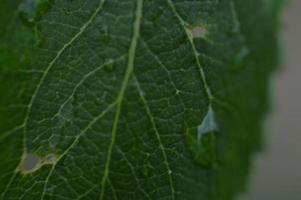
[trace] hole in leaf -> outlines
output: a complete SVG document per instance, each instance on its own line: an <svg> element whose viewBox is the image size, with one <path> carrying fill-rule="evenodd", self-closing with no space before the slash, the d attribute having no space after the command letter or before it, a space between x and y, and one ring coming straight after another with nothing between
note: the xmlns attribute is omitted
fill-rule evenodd
<svg viewBox="0 0 301 200"><path fill-rule="evenodd" d="M198 127L198 142L200 142L203 136L208 133L213 132L218 130L218 126L215 118L215 114L211 106L209 106L208 111L205 117L202 122Z"/></svg>
<svg viewBox="0 0 301 200"><path fill-rule="evenodd" d="M54 154L49 154L44 157L40 157L36 155L32 154L24 154L23 157L22 161L21 170L26 173L26 172L28 173L33 171L37 169L43 165L46 164L54 164L57 160L58 156Z"/></svg>
<svg viewBox="0 0 301 200"><path fill-rule="evenodd" d="M25 154L23 157L23 162L21 167L22 171L27 172L35 170L40 164L41 162L40 158L38 156L31 154Z"/></svg>
<svg viewBox="0 0 301 200"><path fill-rule="evenodd" d="M216 159L216 136L219 132L219 128L216 120L215 115L213 108L209 106L207 114L204 117L201 124L196 127L189 128L186 137L188 141L189 147L192 153L194 160L199 164L204 167L209 168L213 168L217 166Z"/></svg>

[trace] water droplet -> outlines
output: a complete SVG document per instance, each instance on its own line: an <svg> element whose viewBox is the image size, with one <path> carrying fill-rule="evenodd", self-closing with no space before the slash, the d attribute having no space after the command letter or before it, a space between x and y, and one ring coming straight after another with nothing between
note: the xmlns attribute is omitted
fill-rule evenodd
<svg viewBox="0 0 301 200"><path fill-rule="evenodd" d="M22 21L26 26L30 26L31 27L35 25L37 20L38 22L44 14L51 9L52 6L54 2L54 0L27 0L21 4L20 7L20 12L19 14Z"/></svg>
<svg viewBox="0 0 301 200"><path fill-rule="evenodd" d="M115 69L115 63L113 59L108 59L104 65L104 70L109 73L113 72Z"/></svg>
<svg viewBox="0 0 301 200"><path fill-rule="evenodd" d="M65 15L71 15L73 12L66 9L63 10Z"/></svg>
<svg viewBox="0 0 301 200"><path fill-rule="evenodd" d="M153 171L153 167L149 161L150 155L149 153L146 153L146 156L144 160L141 168L141 172L143 176L148 177L152 175Z"/></svg>
<svg viewBox="0 0 301 200"><path fill-rule="evenodd" d="M47 187L46 190L48 193L53 193L53 192L55 188L56 187L52 185L52 186Z"/></svg>
<svg viewBox="0 0 301 200"><path fill-rule="evenodd" d="M199 25L191 25L193 26L189 25L191 26L187 26L187 28L192 38L204 38L206 37L208 33L207 29L203 26Z"/></svg>
<svg viewBox="0 0 301 200"><path fill-rule="evenodd" d="M187 137L188 143L193 155L194 160L201 165L205 167L214 167L216 163L215 152L215 140L216 134L218 131L218 126L215 118L215 114L211 106L209 106L208 111L201 124L195 128L189 129L188 132Z"/></svg>
<svg viewBox="0 0 301 200"><path fill-rule="evenodd" d="M157 22L160 16L162 15L163 11L161 7L159 7L156 11L154 15L152 17L152 21L154 26L157 26Z"/></svg>
<svg viewBox="0 0 301 200"><path fill-rule="evenodd" d="M138 99L138 103L141 105L144 105L144 97L140 95Z"/></svg>
<svg viewBox="0 0 301 200"><path fill-rule="evenodd" d="M35 19L36 21L40 20L41 17L47 12L51 9L54 3L54 0L38 0L37 3L36 8Z"/></svg>
<svg viewBox="0 0 301 200"><path fill-rule="evenodd" d="M57 100L61 98L61 94L59 92L55 92L55 100Z"/></svg>
<svg viewBox="0 0 301 200"><path fill-rule="evenodd" d="M34 26L33 28L35 36L36 43L34 44L38 47L42 47L45 46L45 45L47 41L46 37L42 35L40 31L38 30L37 26Z"/></svg>
<svg viewBox="0 0 301 200"><path fill-rule="evenodd" d="M145 162L142 166L142 175L146 177L147 177L151 176L153 168L148 162Z"/></svg>
<svg viewBox="0 0 301 200"><path fill-rule="evenodd" d="M44 37L39 37L36 41L36 46L41 48L41 47L45 46L47 39Z"/></svg>
<svg viewBox="0 0 301 200"><path fill-rule="evenodd" d="M245 63L245 61L247 57L249 54L249 49L245 47L244 47L242 48L241 48L237 54L233 56L230 60L229 67L230 65L230 70L234 71L238 71L241 70Z"/></svg>
<svg viewBox="0 0 301 200"><path fill-rule="evenodd" d="M95 104L98 105L102 105L104 101L100 98L96 98L95 100Z"/></svg>
<svg viewBox="0 0 301 200"><path fill-rule="evenodd" d="M147 164L143 164L142 168L142 172L143 176L147 177L149 173L149 168Z"/></svg>
<svg viewBox="0 0 301 200"><path fill-rule="evenodd" d="M110 38L109 31L107 26L106 26L102 29L104 30L101 30L99 37L101 42L105 44L108 44L110 40Z"/></svg>
<svg viewBox="0 0 301 200"><path fill-rule="evenodd" d="M32 16L31 18L26 12L20 11L19 16L21 20L21 21L25 26L30 27L30 28L35 26L35 22Z"/></svg>
<svg viewBox="0 0 301 200"><path fill-rule="evenodd" d="M98 96L95 100L95 105L100 106L98 105L103 105L105 103L107 95L107 92L103 92L101 96Z"/></svg>

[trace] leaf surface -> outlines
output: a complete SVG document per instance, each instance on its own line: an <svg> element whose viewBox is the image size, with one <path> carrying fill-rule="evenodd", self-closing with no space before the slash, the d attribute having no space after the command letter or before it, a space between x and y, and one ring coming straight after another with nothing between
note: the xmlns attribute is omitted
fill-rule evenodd
<svg viewBox="0 0 301 200"><path fill-rule="evenodd" d="M240 1L236 0L118 0L18 0L4 0L0 17L0 82L0 199L6 200L69 199L188 199L215 199L230 200L243 189L252 155L260 148L261 134L261 123L267 108L269 75L277 65L277 35L279 6L277 1L267 0Z"/></svg>

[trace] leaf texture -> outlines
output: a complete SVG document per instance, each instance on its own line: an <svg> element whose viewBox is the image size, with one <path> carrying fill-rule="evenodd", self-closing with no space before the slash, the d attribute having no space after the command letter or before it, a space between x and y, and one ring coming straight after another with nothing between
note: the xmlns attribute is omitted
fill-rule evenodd
<svg viewBox="0 0 301 200"><path fill-rule="evenodd" d="M252 156L261 146L261 124L268 107L268 90L269 76L277 65L277 34L280 2L271 0L255 0L249 1L229 0L49 0L4 0L0 8L0 92L0 200L88 199L131 199L230 200L243 190ZM26 169L25 165L29 156L36 158L37 164L30 169Z"/></svg>

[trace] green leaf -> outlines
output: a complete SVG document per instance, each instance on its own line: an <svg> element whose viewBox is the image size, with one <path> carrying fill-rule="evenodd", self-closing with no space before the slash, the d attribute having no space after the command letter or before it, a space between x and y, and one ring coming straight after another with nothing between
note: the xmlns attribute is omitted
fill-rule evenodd
<svg viewBox="0 0 301 200"><path fill-rule="evenodd" d="M273 0L254 0L250 1L232 0L103 0L2 0L0 11L0 160L0 200L20 199L24 200L51 199L145 199L230 200L243 190L252 156L261 146L261 132L262 122L268 107L268 85L270 75L277 65L277 34L280 3Z"/></svg>

